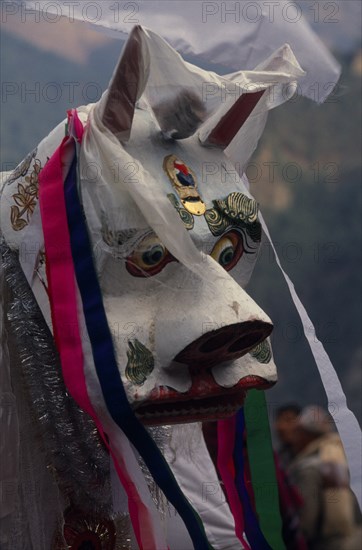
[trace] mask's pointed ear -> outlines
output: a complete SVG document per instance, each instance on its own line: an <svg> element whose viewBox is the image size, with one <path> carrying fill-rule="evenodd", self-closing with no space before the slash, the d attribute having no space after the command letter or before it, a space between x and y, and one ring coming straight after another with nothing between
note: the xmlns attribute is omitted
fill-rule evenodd
<svg viewBox="0 0 362 550"><path fill-rule="evenodd" d="M254 71L246 71L225 76L227 82L225 90L232 92L200 129L199 136L200 142L206 146L217 146L224 149L230 146L236 136L244 134L242 146L244 151L249 150L251 154L257 143L266 122L267 111L283 103L292 97L296 89L297 80L305 75L288 44L284 44L267 59L256 67ZM235 102L235 94L239 90L241 94Z"/></svg>
<svg viewBox="0 0 362 550"><path fill-rule="evenodd" d="M255 108L265 92L265 90L256 92L243 94L227 111L221 107L203 127L199 135L201 143L206 146L216 146L224 149L228 146L244 124Z"/></svg>
<svg viewBox="0 0 362 550"><path fill-rule="evenodd" d="M132 30L123 50L120 60L111 80L102 114L102 121L106 127L122 141L127 141L130 135L134 113L136 103L144 91L148 77L150 64L148 48L145 39L145 30L140 26L136 26Z"/></svg>

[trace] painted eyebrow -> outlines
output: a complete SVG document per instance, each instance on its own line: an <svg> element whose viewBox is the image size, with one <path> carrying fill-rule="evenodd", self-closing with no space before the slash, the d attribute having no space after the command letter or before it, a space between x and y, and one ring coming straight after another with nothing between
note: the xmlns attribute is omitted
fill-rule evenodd
<svg viewBox="0 0 362 550"><path fill-rule="evenodd" d="M205 211L205 218L211 232L215 236L221 236L226 230L231 228L244 230L253 242L260 242L262 233L261 229L261 225L258 219L258 204L255 200L250 198L242 193L232 193L225 198L213 201L214 207Z"/></svg>

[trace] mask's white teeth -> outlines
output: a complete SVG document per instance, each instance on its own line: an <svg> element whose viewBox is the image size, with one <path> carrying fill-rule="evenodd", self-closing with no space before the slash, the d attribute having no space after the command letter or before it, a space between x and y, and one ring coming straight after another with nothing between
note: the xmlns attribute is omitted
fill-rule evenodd
<svg viewBox="0 0 362 550"><path fill-rule="evenodd" d="M151 411L147 411L139 413L136 412L140 418L150 419L154 418L165 417L172 417L181 416L185 417L190 416L197 414L206 415L204 416L212 415L216 413L231 413L239 408L239 406L235 404L227 404L229 405L210 407L204 407L184 409L157 410Z"/></svg>

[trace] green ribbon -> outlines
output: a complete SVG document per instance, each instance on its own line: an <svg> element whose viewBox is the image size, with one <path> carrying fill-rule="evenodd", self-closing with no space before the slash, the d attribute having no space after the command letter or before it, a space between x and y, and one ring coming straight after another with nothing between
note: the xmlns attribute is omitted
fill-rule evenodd
<svg viewBox="0 0 362 550"><path fill-rule="evenodd" d="M279 505L279 496L272 445L265 395L263 391L257 390L249 390L247 394L244 408L247 438L247 448L251 473L251 477L255 500L256 509L259 519L260 527L266 539L273 550L285 550L285 545L282 536L282 523Z"/></svg>

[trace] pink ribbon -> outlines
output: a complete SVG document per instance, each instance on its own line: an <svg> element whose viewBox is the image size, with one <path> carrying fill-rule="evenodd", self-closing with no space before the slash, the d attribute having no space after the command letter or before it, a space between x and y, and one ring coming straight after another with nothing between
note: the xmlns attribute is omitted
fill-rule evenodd
<svg viewBox="0 0 362 550"><path fill-rule="evenodd" d="M246 549L250 550L250 547L246 541L244 535L244 521L243 510L235 484L235 475L236 475L233 456L236 424L236 415L224 420L217 421L218 443L218 448L217 465L227 494L229 505L235 521L235 531L236 535L243 544Z"/></svg>
<svg viewBox="0 0 362 550"><path fill-rule="evenodd" d="M45 247L47 276L55 342L60 355L64 380L69 392L82 409L92 417L102 438L114 461L117 473L128 496L129 512L138 543L142 550L159 550L168 548L165 543L160 543L159 529L155 528L150 512L140 497L132 477L132 473L128 471L125 463L120 456L116 457L108 442L106 434L89 398L84 371L84 360L78 320L76 283L68 229L63 183L67 170L74 154L74 142L72 138L66 137L44 168L40 175L39 196ZM75 110L69 113L69 120L78 142L82 139L83 127Z"/></svg>

